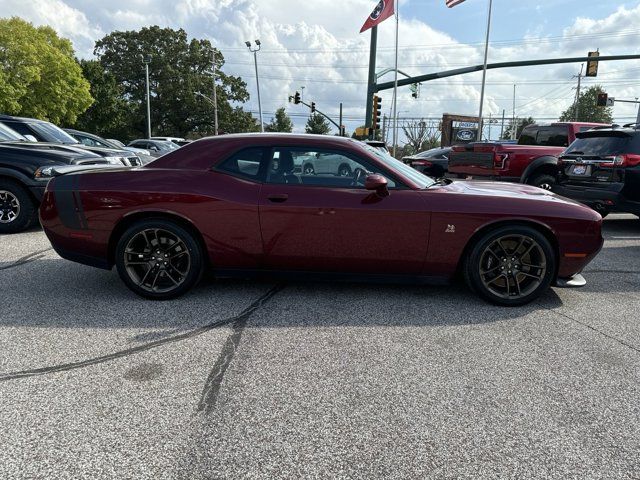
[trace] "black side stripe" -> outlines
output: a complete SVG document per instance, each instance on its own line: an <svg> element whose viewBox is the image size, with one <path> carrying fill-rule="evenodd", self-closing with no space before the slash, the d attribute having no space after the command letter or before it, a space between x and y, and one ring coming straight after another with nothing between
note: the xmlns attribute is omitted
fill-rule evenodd
<svg viewBox="0 0 640 480"><path fill-rule="evenodd" d="M79 190L79 176L70 174L61 176L56 179L54 195L59 216L63 224L68 228L76 230L85 230L88 228Z"/></svg>

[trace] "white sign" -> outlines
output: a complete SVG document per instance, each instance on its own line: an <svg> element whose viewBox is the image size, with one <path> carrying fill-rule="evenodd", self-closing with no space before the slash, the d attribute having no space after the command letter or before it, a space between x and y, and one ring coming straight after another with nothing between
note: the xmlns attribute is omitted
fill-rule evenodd
<svg viewBox="0 0 640 480"><path fill-rule="evenodd" d="M451 125L455 128L469 128L473 129L478 127L478 123L476 122L471 122L453 121Z"/></svg>

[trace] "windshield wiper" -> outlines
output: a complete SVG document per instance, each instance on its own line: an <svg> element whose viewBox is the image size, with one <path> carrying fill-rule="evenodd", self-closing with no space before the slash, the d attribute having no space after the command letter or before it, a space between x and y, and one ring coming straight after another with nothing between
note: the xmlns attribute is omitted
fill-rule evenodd
<svg viewBox="0 0 640 480"><path fill-rule="evenodd" d="M450 184L453 183L453 179L452 181L451 179L442 177L435 180L433 184L429 185L430 186L426 188L428 188L432 186L437 185L445 186Z"/></svg>

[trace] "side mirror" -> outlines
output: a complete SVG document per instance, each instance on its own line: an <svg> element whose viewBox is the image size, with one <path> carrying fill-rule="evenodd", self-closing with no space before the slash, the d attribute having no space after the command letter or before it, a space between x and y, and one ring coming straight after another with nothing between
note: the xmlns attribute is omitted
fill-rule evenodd
<svg viewBox="0 0 640 480"><path fill-rule="evenodd" d="M381 175L377 174L371 174L366 177L365 182L365 189L374 191L381 197L385 197L389 195L387 184L388 184L387 179Z"/></svg>

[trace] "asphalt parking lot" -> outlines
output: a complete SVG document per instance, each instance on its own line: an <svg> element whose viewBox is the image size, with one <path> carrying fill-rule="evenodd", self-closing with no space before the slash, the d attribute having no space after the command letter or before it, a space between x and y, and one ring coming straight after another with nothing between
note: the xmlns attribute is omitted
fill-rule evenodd
<svg viewBox="0 0 640 480"><path fill-rule="evenodd" d="M249 281L204 281L193 294L171 302L145 302L128 291L114 272L101 271L62 260L51 249L42 231L0 237L1 316L0 320L0 478L94 479L99 478L463 478L640 478L640 222L633 216L613 215L605 221L606 247L585 273L589 285L579 290L554 289L532 305L515 309L495 308L475 298L463 286L431 287L307 283L284 284Z"/></svg>

